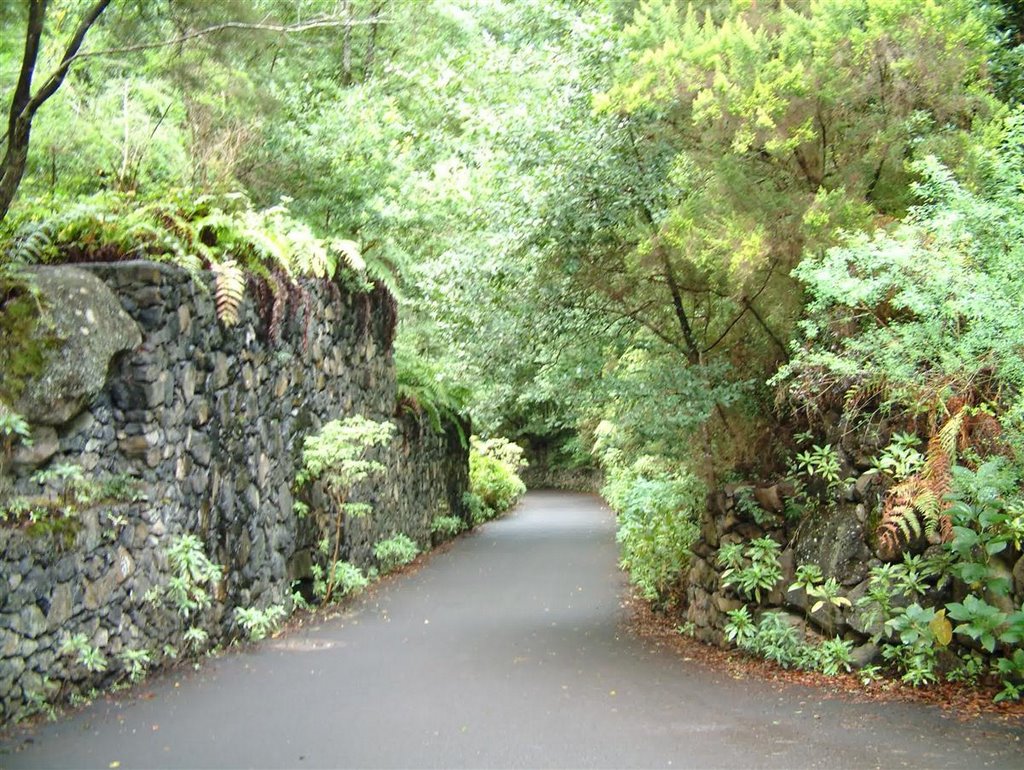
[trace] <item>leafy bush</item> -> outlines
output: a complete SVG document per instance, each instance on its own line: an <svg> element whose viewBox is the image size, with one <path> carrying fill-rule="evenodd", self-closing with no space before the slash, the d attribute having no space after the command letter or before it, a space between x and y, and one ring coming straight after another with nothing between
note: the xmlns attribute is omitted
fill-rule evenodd
<svg viewBox="0 0 1024 770"><path fill-rule="evenodd" d="M727 612L729 620L723 628L727 640L734 643L742 649L749 649L756 633L757 628L752 619L749 610L745 605L737 609Z"/></svg>
<svg viewBox="0 0 1024 770"><path fill-rule="evenodd" d="M743 607L727 613L729 621L724 628L727 640L747 651L773 661L786 668L795 667L807 670L818 670L830 677L852 668L852 643L837 637L825 640L816 646L809 644L801 638L798 631L781 612L766 612L755 625L747 608Z"/></svg>
<svg viewBox="0 0 1024 770"><path fill-rule="evenodd" d="M419 553L419 548L415 541L406 535L401 533L392 537L378 542L373 549L381 573L388 573L414 560Z"/></svg>
<svg viewBox="0 0 1024 770"><path fill-rule="evenodd" d="M806 644L795 627L791 624L783 612L768 612L763 615L754 634L747 643L750 650L786 668L813 668L814 658L813 648Z"/></svg>
<svg viewBox="0 0 1024 770"><path fill-rule="evenodd" d="M471 525L476 526L485 522L491 518L492 512L484 506L483 502L479 495L474 494L473 492L468 491L463 494L463 503L469 513Z"/></svg>
<svg viewBox="0 0 1024 770"><path fill-rule="evenodd" d="M670 590L678 585L689 561L689 550L699 534L698 520L706 498L706 490L702 482L693 475L681 469L670 470L670 465L656 458L641 458L628 468L612 468L602 493L618 514L617 538L621 548L621 566L629 571L631 580L648 600L664 601L668 599Z"/></svg>
<svg viewBox="0 0 1024 770"><path fill-rule="evenodd" d="M504 438L496 438L484 441L472 436L470 456L470 491L479 501L481 508L481 517L485 520L501 514L513 507L527 489L519 476L519 472L527 464L522 458L522 448Z"/></svg>
<svg viewBox="0 0 1024 770"><path fill-rule="evenodd" d="M122 661L124 670L128 675L131 682L136 683L145 678L147 668L155 663L149 650L144 649L126 649L121 652L119 656Z"/></svg>
<svg viewBox="0 0 1024 770"><path fill-rule="evenodd" d="M263 639L277 627L281 619L287 614L282 605L274 604L262 610L248 607L235 607L235 617L238 622L247 632L251 641L258 641Z"/></svg>
<svg viewBox="0 0 1024 770"><path fill-rule="evenodd" d="M210 560L205 553L202 543L196 535L184 534L173 539L166 551L168 559L174 573L169 579L165 589L166 594L182 617L187 618L194 613L211 607L212 599L208 588L223 579L223 568ZM153 597L159 599L159 592Z"/></svg>
<svg viewBox="0 0 1024 770"><path fill-rule="evenodd" d="M850 388L870 389L885 402L911 409L940 407L936 400L1005 382L1019 393L1024 385L1024 367L1018 354L1024 341L1019 299L1024 293L1024 273L1019 269L1024 243L1024 194L1021 190L1022 172L1017 156L1024 131L1024 113L1017 113L1006 124L1001 149L979 155L974 162L987 172L972 190L932 158L913 166L923 180L917 190L923 202L894 231L850 236L845 245L805 257L794 273L805 285L810 299L803 328L806 345L776 379L789 379L790 393L800 402L846 395L848 407L860 402L850 398Z"/></svg>
<svg viewBox="0 0 1024 770"><path fill-rule="evenodd" d="M842 672L850 672L853 662L852 653L853 643L835 636L835 638L825 640L813 649L813 659L815 668L828 676L834 676Z"/></svg>
<svg viewBox="0 0 1024 770"><path fill-rule="evenodd" d="M333 586L333 595L338 598L357 595L369 585L369 580L359 567L348 562L339 560L333 563L329 582L326 578L324 569L321 565L313 564L313 594L322 600L327 601L328 585Z"/></svg>
<svg viewBox="0 0 1024 770"><path fill-rule="evenodd" d="M366 454L372 447L385 446L394 434L395 426L388 422L377 422L355 414L343 420L332 420L324 425L318 434L305 437L302 459L302 467L296 475L296 485L300 487L315 481L321 482L333 506L332 511L321 511L318 520L329 531L321 541L320 551L326 559L326 565L319 571L325 587L321 598L329 603L334 592L346 517L365 517L373 511L368 503L354 502L349 499L353 486L369 477L385 472L385 466L381 463L367 458ZM302 515L303 506L296 509L297 515Z"/></svg>
<svg viewBox="0 0 1024 770"><path fill-rule="evenodd" d="M85 633L76 633L65 638L61 644L60 653L73 658L76 663L90 672L100 672L106 670L108 664L106 659L99 648L91 644Z"/></svg>
<svg viewBox="0 0 1024 770"><path fill-rule="evenodd" d="M465 522L461 517L450 515L436 515L431 522L431 532L441 538L446 539L454 537L463 531L467 527Z"/></svg>
<svg viewBox="0 0 1024 770"><path fill-rule="evenodd" d="M770 538L762 537L751 541L745 546L741 543L723 545L719 550L716 560L719 565L727 568L721 573L722 587L735 586L739 592L747 598L761 602L762 593L771 591L783 577L779 559L779 544Z"/></svg>

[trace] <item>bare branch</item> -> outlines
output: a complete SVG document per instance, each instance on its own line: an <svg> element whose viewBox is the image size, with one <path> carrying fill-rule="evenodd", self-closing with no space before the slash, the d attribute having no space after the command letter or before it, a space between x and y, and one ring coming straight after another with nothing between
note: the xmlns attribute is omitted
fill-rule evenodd
<svg viewBox="0 0 1024 770"><path fill-rule="evenodd" d="M92 58L154 49L179 45L188 41L230 30L241 30L262 31L283 34L292 34L320 29L374 25L388 22L378 16L367 19L344 19L329 17L324 17L308 21L286 25L257 22L227 22L196 30L166 40L135 44L128 46L84 52L77 55L76 59Z"/></svg>

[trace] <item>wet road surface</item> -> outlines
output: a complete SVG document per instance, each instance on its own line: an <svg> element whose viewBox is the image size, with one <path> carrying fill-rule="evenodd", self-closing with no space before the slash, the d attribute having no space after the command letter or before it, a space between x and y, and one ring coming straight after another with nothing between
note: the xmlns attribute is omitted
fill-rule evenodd
<svg viewBox="0 0 1024 770"><path fill-rule="evenodd" d="M568 493L532 492L511 516L484 526L433 557L417 572L385 582L344 614L187 671L156 677L123 701L101 701L65 719L18 734L0 748L0 767L291 767L746 767L898 768L907 767L1024 768L1024 730L986 721L960 722L925 706L828 701L815 689L736 680L665 651L652 649L623 628L625 580L617 568L613 516L596 498Z"/></svg>

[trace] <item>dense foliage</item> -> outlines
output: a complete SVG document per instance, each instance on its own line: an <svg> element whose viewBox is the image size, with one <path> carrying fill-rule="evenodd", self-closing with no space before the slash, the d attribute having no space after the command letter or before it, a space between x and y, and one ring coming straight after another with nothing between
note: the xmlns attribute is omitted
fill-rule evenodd
<svg viewBox="0 0 1024 770"><path fill-rule="evenodd" d="M467 502L474 524L493 518L511 509L527 489L518 474L526 465L522 457L522 449L517 445L501 438L485 440L473 437L471 441L469 464L470 480Z"/></svg>
<svg viewBox="0 0 1024 770"><path fill-rule="evenodd" d="M601 492L619 515L618 540L622 548L622 566L629 571L632 580L645 598L662 604L676 600L684 576L690 548L698 536L698 522L706 493L704 485L693 475L654 457L640 457L627 466L621 466L616 462L608 463L607 483Z"/></svg>

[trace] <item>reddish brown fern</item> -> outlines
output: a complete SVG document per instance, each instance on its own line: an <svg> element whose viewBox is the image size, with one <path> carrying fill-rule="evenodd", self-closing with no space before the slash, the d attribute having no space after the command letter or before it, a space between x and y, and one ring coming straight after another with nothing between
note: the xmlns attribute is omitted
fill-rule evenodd
<svg viewBox="0 0 1024 770"><path fill-rule="evenodd" d="M924 535L930 542L946 542L952 536L952 523L946 511L948 507L945 497L951 489L952 469L958 448L962 445L962 430L969 411L962 405L929 440L925 461L921 470L895 485L886 496L878 529L879 541L890 551L899 552L901 541L908 543Z"/></svg>
<svg viewBox="0 0 1024 770"><path fill-rule="evenodd" d="M984 456L1004 451L1000 442L1001 429L996 418L971 404L961 396L947 401L946 413L951 415L939 430L934 430L928 444L925 461L921 470L891 488L886 496L878 529L879 542L894 554L901 550L901 542L905 544L923 536L933 543L948 542L952 539L952 522L947 512L950 506L946 499L952 484L952 467L957 462L957 453L970 446Z"/></svg>

